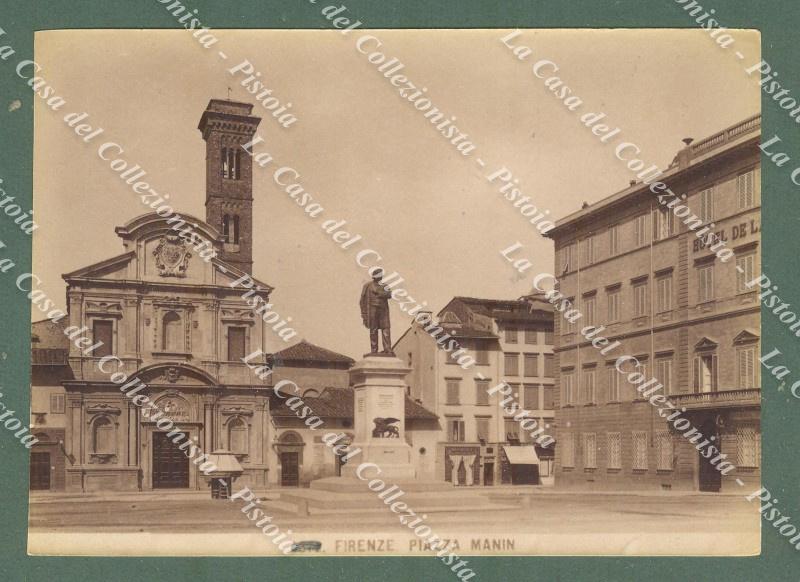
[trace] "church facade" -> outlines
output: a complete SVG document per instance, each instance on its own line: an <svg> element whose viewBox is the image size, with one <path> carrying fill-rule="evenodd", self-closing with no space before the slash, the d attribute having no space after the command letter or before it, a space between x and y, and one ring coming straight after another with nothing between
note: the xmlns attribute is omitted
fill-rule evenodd
<svg viewBox="0 0 800 582"><path fill-rule="evenodd" d="M207 147L206 221L183 215L201 238L213 242L215 257L201 256L170 222L154 213L141 216L116 229L123 246L123 253L65 275L70 328L78 330L100 346L86 354L70 341L67 360L71 373L62 383L65 396L64 424L65 486L67 490L129 490L161 488L202 488L208 485L199 463L190 461L189 449L199 461L220 448L234 453L244 470L241 481L253 486L266 485L270 450L269 379L261 379L241 358L258 350L266 352L266 335L274 332L263 315L250 307L242 295L248 290L235 283L252 272L252 186L251 159L240 146L251 139L261 119L251 116L252 105L213 99L203 114L199 127ZM167 433L159 421L160 411L183 432L183 439ZM257 294L267 303L272 287L256 280ZM122 391L142 385L140 401Z"/></svg>

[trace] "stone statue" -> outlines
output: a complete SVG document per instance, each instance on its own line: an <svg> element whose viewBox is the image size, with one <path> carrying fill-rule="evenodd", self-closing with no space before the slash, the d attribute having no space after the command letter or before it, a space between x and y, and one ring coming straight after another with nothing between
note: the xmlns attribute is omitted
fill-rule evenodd
<svg viewBox="0 0 800 582"><path fill-rule="evenodd" d="M370 333L371 354L383 353L389 355L394 355L392 350L390 328L389 306L388 301L391 293L378 283L382 276L378 271L372 278L374 279L363 286L360 301L361 316L364 326L368 328ZM378 352L378 330L381 330L383 348L382 352Z"/></svg>

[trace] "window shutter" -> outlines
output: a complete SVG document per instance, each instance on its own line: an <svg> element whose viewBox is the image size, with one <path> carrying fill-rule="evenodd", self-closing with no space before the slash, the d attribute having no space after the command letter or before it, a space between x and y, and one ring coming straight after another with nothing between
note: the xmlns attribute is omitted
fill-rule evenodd
<svg viewBox="0 0 800 582"><path fill-rule="evenodd" d="M699 356L695 356L694 361L694 371L693 378L694 392L700 392L701 386L701 361Z"/></svg>
<svg viewBox="0 0 800 582"><path fill-rule="evenodd" d="M711 368L712 376L712 391L715 392L718 390L718 375L717 360L717 356L715 353L712 357L712 370Z"/></svg>

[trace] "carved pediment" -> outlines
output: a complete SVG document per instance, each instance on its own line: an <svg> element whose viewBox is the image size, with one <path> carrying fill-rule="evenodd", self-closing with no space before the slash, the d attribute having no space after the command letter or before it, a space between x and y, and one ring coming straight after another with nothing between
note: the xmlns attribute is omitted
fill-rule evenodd
<svg viewBox="0 0 800 582"><path fill-rule="evenodd" d="M221 311L221 316L223 320L246 321L251 321L255 318L252 310L246 308L242 309L230 308L223 308Z"/></svg>
<svg viewBox="0 0 800 582"><path fill-rule="evenodd" d="M123 312L123 307L121 301L107 301L87 300L85 306L86 314L101 314L105 316L112 316L121 317Z"/></svg>
<svg viewBox="0 0 800 582"><path fill-rule="evenodd" d="M718 348L718 343L712 339L707 337L703 337L702 339L695 344L694 348L699 351L704 350L712 350Z"/></svg>
<svg viewBox="0 0 800 582"><path fill-rule="evenodd" d="M230 407L224 408L221 411L223 415L251 416L253 416L254 413L252 409L247 408L239 406L234 406Z"/></svg>
<svg viewBox="0 0 800 582"><path fill-rule="evenodd" d="M120 415L122 410L119 407L110 405L105 403L100 404L92 405L87 408L87 412L90 414L105 414Z"/></svg>
<svg viewBox="0 0 800 582"><path fill-rule="evenodd" d="M752 343L756 342L761 338L754 331L745 329L735 336L733 340L733 345L738 345Z"/></svg>
<svg viewBox="0 0 800 582"><path fill-rule="evenodd" d="M142 369L137 375L143 382L149 385L201 386L216 386L217 382L211 375L204 371L191 365L179 363L173 364L156 364Z"/></svg>

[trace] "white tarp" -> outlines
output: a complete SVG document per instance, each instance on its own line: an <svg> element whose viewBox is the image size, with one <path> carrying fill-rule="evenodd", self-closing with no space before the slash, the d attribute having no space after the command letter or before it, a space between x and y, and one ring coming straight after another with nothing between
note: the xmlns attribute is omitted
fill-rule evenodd
<svg viewBox="0 0 800 582"><path fill-rule="evenodd" d="M503 446L503 449L509 460L510 464L534 464L538 465L540 462L533 446Z"/></svg>

